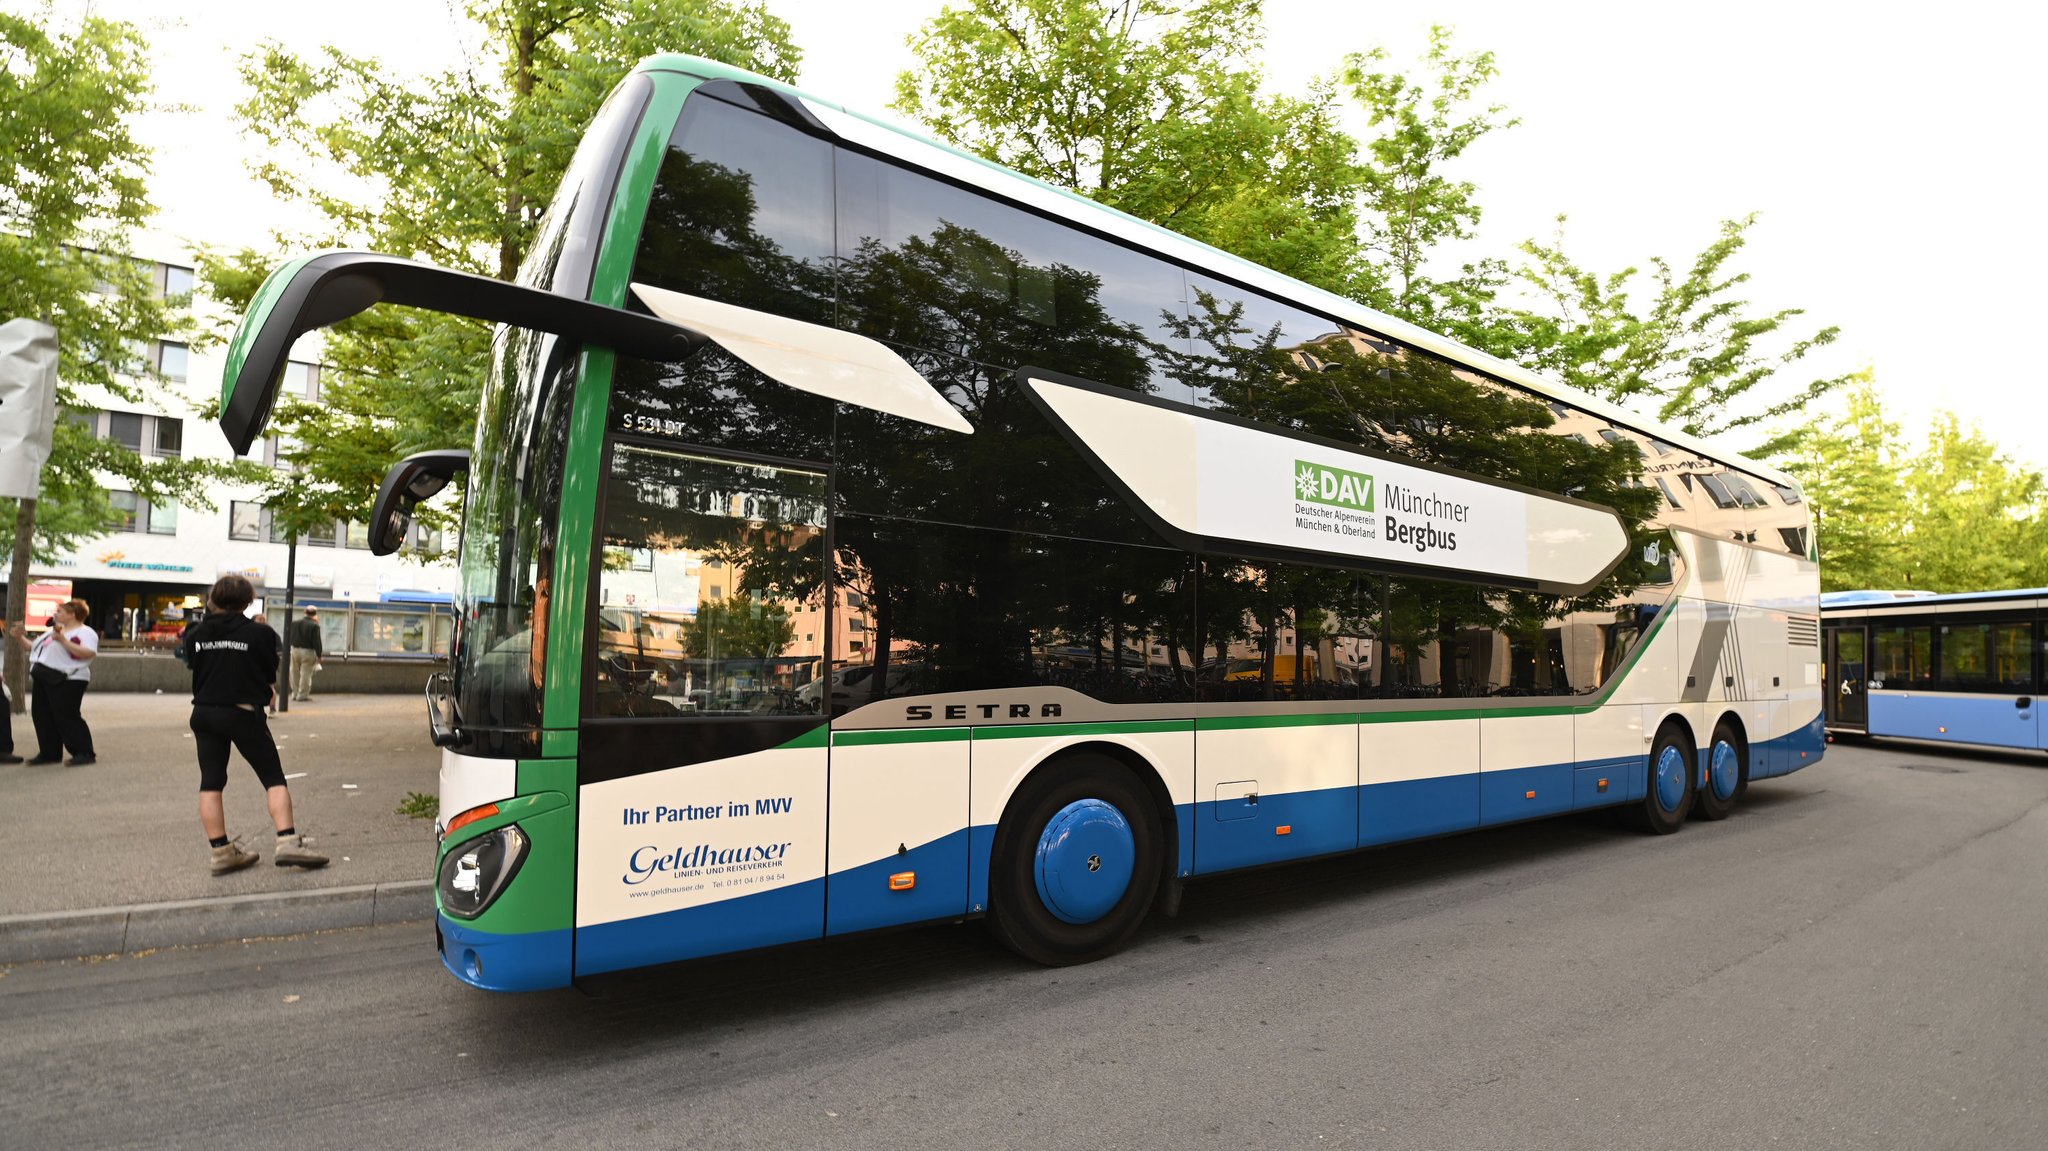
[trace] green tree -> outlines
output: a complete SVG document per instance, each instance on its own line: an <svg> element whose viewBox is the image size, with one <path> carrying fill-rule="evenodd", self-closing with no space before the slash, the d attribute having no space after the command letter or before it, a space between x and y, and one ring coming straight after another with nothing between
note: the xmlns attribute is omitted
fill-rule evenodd
<svg viewBox="0 0 2048 1151"><path fill-rule="evenodd" d="M146 42L134 26L92 17L65 19L47 4L29 16L0 10L0 203L0 318L44 319L59 330L61 407L82 407L89 388L134 405L174 405L136 350L143 341L182 334L185 299L164 299L153 284L154 265L127 257L135 232L154 211L146 193L150 156L131 131L134 120L151 105ZM33 551L46 560L113 527L104 475L153 502L179 500L205 507L204 482L233 470L201 461L145 457L60 418L34 516ZM17 523L15 501L0 501L0 525Z"/></svg>
<svg viewBox="0 0 2048 1151"><path fill-rule="evenodd" d="M1823 591L1898 587L1905 544L1900 531L1908 519L1906 490L1900 479L1902 456L1898 425L1885 419L1875 382L1867 369L1845 393L1846 410L1840 417L1819 422L1784 465L1801 480L1804 496L1815 512Z"/></svg>
<svg viewBox="0 0 2048 1151"><path fill-rule="evenodd" d="M1908 543L1904 550L1905 587L1944 592L2048 586L2048 490L2041 472L2025 468L2006 455L1975 426L1965 429L1953 413L1941 412L1932 421L1923 448L1908 461L1903 476L1910 517Z"/></svg>
<svg viewBox="0 0 2048 1151"><path fill-rule="evenodd" d="M1355 143L1337 127L1335 86L1319 83L1306 100L1264 95L1255 59L1264 35L1259 0L970 0L944 9L908 41L920 66L898 76L895 109L920 120L940 139L1032 176L1333 291L1348 291L1360 271L1351 192Z"/></svg>
<svg viewBox="0 0 2048 1151"><path fill-rule="evenodd" d="M790 80L800 59L785 23L753 0L479 0L467 8L481 44L467 67L421 78L392 76L378 61L329 48L308 60L270 43L242 61L247 98L237 111L244 128L268 149L256 172L282 200L309 205L325 223L323 231L284 242L290 248L357 246L504 279L515 276L586 126L613 85L637 60L660 51L690 52ZM282 456L298 468L272 495L312 520L337 517L361 520L387 466L413 450L470 445L491 333L474 321L408 309L377 308L329 330L320 404L281 400L274 423L288 442ZM280 255L243 251L208 260L204 276L211 292L241 308Z"/></svg>
<svg viewBox="0 0 2048 1151"><path fill-rule="evenodd" d="M1819 518L1818 540L1824 590L1903 589L1947 592L2048 585L2048 485L2041 473L2018 464L1975 427L1965 428L1952 413L1937 413L1917 451L1901 433L1900 425L1886 418L1878 391L1866 370L1847 394L1843 414L1818 423L1786 465L1798 476Z"/></svg>
<svg viewBox="0 0 2048 1151"><path fill-rule="evenodd" d="M1475 184L1451 178L1446 169L1487 133L1516 126L1519 119L1501 120L1505 105L1475 106L1481 89L1498 74L1492 52L1453 55L1451 29L1433 25L1419 80L1384 68L1389 56L1382 47L1345 57L1343 83L1379 133L1367 140L1357 182L1366 252L1376 259L1359 297L1377 307L1419 323L1430 324L1445 303L1473 292L1474 281L1499 272L1496 264L1467 269L1463 277L1439 282L1426 275L1425 266L1434 248L1445 241L1470 239L1482 216Z"/></svg>
<svg viewBox="0 0 2048 1151"><path fill-rule="evenodd" d="M1744 439L1746 454L1764 459L1793 450L1805 428L1799 419L1815 401L1857 379L1856 372L1803 380L1787 378L1801 360L1837 338L1840 328L1829 326L1800 336L1793 327L1803 308L1758 312L1739 295L1750 276L1731 267L1757 218L1754 214L1721 223L1719 235L1681 272L1660 256L1649 259L1651 289L1645 302L1635 295L1639 269L1632 266L1605 276L1584 270L1565 252L1562 232L1549 244L1526 241L1520 248L1530 260L1515 270L1515 278L1534 295L1538 310L1510 307L1498 311L1482 337L1486 350L1548 372L1577 388L1635 409L1701 438Z"/></svg>

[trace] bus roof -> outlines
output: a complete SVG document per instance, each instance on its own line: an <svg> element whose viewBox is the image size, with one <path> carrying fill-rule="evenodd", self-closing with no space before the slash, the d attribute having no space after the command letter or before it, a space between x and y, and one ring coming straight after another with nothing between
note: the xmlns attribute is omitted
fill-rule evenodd
<svg viewBox="0 0 2048 1151"><path fill-rule="evenodd" d="M2048 588L2020 589L1947 593L1912 591L1859 590L1824 593L1821 597L1821 610L1859 608L1869 609L1894 604L1904 607L1917 607L1956 604L1983 603L2031 599L2048 599Z"/></svg>
<svg viewBox="0 0 2048 1151"><path fill-rule="evenodd" d="M923 137L899 124L845 107L774 79L714 61L681 54L661 54L641 61L635 72L674 72L765 86L800 101L825 127L843 140L1101 232L1180 263L1191 265L1292 303L1323 312L1583 410L1613 423L1750 473L1777 485L1798 488L1795 477L1651 420L1642 415L1420 327L1074 193L1001 166L966 151Z"/></svg>

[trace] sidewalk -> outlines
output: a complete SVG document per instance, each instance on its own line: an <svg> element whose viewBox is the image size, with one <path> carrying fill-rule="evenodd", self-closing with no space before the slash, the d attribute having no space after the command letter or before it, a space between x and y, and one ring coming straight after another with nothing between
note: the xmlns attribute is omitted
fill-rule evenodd
<svg viewBox="0 0 2048 1151"><path fill-rule="evenodd" d="M293 793L296 825L332 863L317 871L273 867L268 858L273 833L256 776L237 755L231 762L225 795L228 830L265 854L261 864L230 875L213 878L197 813L198 772L184 694L87 694L83 711L93 730L98 762L87 767L0 765L0 963L389 922L432 915L433 823L396 813L408 793L436 793L439 754L429 741L423 704L413 695L320 695L271 720ZM35 747L28 716L16 716L16 754L33 755Z"/></svg>

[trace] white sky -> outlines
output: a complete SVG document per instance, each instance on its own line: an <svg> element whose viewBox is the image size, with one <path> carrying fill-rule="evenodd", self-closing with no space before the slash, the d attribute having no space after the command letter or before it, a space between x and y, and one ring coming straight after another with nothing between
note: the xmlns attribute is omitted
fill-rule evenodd
<svg viewBox="0 0 2048 1151"><path fill-rule="evenodd" d="M2032 358L1998 351L2035 341L2048 301L2040 270L2048 260L2048 216L2036 211L2039 45L2048 38L2048 14L2039 6L1962 2L1908 16L1887 6L1725 0L1714 5L1468 0L1373 6L1306 0L1267 0L1266 70L1275 88L1296 92L1346 54L1384 44L1399 67L1412 67L1432 22L1454 25L1460 50L1493 50L1502 74L1486 95L1524 122L1477 144L1456 171L1478 185L1486 215L1471 254L1509 255L1522 238L1549 238L1557 213L1570 215L1569 248L1583 267L1605 273L1657 254L1682 265L1713 239L1719 220L1756 210L1763 214L1739 263L1757 307L1803 306L1807 326L1839 325L1840 342L1809 358L1802 379L1873 364L1893 414L1917 440L1937 407L1978 423L2011 455L2048 467L2048 383ZM155 45L158 99L192 109L151 119L161 231L193 243L264 245L268 229L293 222L243 170L249 148L234 132L235 58L269 36L305 52L329 41L411 73L446 67L463 56L461 0L354 0L343 6L298 6L267 0L86 0L91 11L141 24ZM895 74L912 62L903 38L942 6L939 0L768 0L804 48L803 87L868 112L885 113Z"/></svg>

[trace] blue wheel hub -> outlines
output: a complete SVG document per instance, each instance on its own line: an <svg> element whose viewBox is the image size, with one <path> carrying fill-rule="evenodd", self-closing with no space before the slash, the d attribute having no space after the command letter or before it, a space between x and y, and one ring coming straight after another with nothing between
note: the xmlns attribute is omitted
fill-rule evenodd
<svg viewBox="0 0 2048 1151"><path fill-rule="evenodd" d="M1671 745L1663 748L1654 765L1654 785L1657 801L1662 809L1668 812L1677 812L1684 797L1687 773L1686 755L1678 748Z"/></svg>
<svg viewBox="0 0 2048 1151"><path fill-rule="evenodd" d="M1058 919L1075 926L1095 922L1115 907L1127 891L1135 871L1135 839L1129 822L1119 808L1099 799L1081 799L1067 805L1052 817L1037 840L1034 871L1038 894L1044 906Z"/></svg>
<svg viewBox="0 0 2048 1151"><path fill-rule="evenodd" d="M1727 800L1733 797L1740 780L1740 758L1735 747L1729 741L1716 741L1711 752L1709 770L1709 783L1717 799Z"/></svg>

